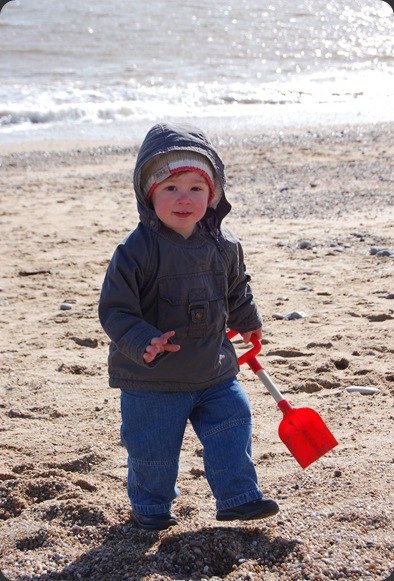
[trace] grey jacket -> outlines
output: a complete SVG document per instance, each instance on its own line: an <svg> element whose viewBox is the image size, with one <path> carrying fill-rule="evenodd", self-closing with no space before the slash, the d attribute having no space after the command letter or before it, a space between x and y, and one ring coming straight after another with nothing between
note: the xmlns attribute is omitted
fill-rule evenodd
<svg viewBox="0 0 394 581"><path fill-rule="evenodd" d="M239 370L235 350L225 334L227 328L244 333L257 328L262 324L249 285L250 278L245 270L242 246L230 230L221 224L231 207L224 194L225 181L223 164L215 150L204 134L194 127L161 124L153 127L146 137L139 151L134 174L134 186L140 219L139 224L116 249L111 260L103 283L99 305L99 317L103 328L111 340L108 360L109 386L123 389L167 391L193 391L207 388L233 377ZM205 155L216 170L220 193L200 223L197 232L187 239L164 226L142 194L140 176L143 165L153 156L174 149L190 149ZM143 354L151 339L171 330L175 330L174 343L181 345L180 351L174 353L166 352L149 364L144 363Z"/></svg>

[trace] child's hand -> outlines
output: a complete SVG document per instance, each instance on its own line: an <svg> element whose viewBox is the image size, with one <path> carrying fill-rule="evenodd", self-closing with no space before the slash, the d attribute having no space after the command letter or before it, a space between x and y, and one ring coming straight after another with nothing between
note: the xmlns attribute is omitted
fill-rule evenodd
<svg viewBox="0 0 394 581"><path fill-rule="evenodd" d="M144 354L143 358L146 363L149 363L153 361L157 355L165 351L169 351L174 352L179 351L181 345L171 344L167 343L168 339L175 335L175 331L170 331L158 337L152 338L150 345L148 345Z"/></svg>
<svg viewBox="0 0 394 581"><path fill-rule="evenodd" d="M262 327L259 328L245 333L240 333L243 339L243 341L245 344L250 343L252 334L253 335L256 335L259 340L263 339L262 338Z"/></svg>

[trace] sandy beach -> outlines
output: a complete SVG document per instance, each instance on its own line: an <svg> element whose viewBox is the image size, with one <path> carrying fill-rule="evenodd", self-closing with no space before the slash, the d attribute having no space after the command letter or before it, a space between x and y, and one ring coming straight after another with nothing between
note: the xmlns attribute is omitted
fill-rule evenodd
<svg viewBox="0 0 394 581"><path fill-rule="evenodd" d="M222 524L215 521L215 505L202 469L201 446L189 426L184 441L179 479L180 495L173 507L180 524L165 532L139 532L129 521L129 503L126 492L127 458L119 439L119 392L107 387L107 339L97 319L97 303L106 267L116 245L138 221L132 187L132 174L138 143L41 142L0 146L1 263L0 302L1 331L0 470L0 570L9 580L59 581L87 579L94 581L152 581L219 580L256 581L387 580L394 568L393 430L394 376L394 124L379 124L217 137L215 144L225 162L232 212L226 222L242 240L256 300L264 318L264 341L259 359L292 406L316 409L337 438L339 445L303 471L278 437L277 430L282 414L253 371L243 366L239 376L252 405L254 420L253 456L263 491L281 505L280 514L265 521ZM293 311L305 315L294 319L282 318ZM349 388L370 388L367 395Z"/></svg>

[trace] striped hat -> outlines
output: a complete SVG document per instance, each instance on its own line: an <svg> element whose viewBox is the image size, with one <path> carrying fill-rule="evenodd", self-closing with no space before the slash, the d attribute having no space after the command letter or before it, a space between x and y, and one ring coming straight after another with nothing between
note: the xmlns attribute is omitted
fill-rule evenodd
<svg viewBox="0 0 394 581"><path fill-rule="evenodd" d="M141 186L144 194L149 201L156 187L163 181L173 174L186 171L195 171L202 175L208 182L210 193L208 203L211 203L215 196L215 173L213 167L206 156L194 151L186 150L173 150L166 153L155 156L142 168L141 175Z"/></svg>

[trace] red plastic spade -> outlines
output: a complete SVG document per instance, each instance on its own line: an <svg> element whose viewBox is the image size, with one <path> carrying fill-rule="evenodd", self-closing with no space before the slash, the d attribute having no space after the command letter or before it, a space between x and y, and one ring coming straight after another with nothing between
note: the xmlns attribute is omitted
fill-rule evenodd
<svg viewBox="0 0 394 581"><path fill-rule="evenodd" d="M254 334L251 339L253 347L238 358L239 364L247 363L252 370L260 379L268 391L274 398L283 414L278 430L279 437L300 465L304 469L336 446L338 442L317 412L309 408L293 408L287 400L283 397L255 356L261 351L261 342ZM237 332L229 331L227 334L230 339L235 336Z"/></svg>

